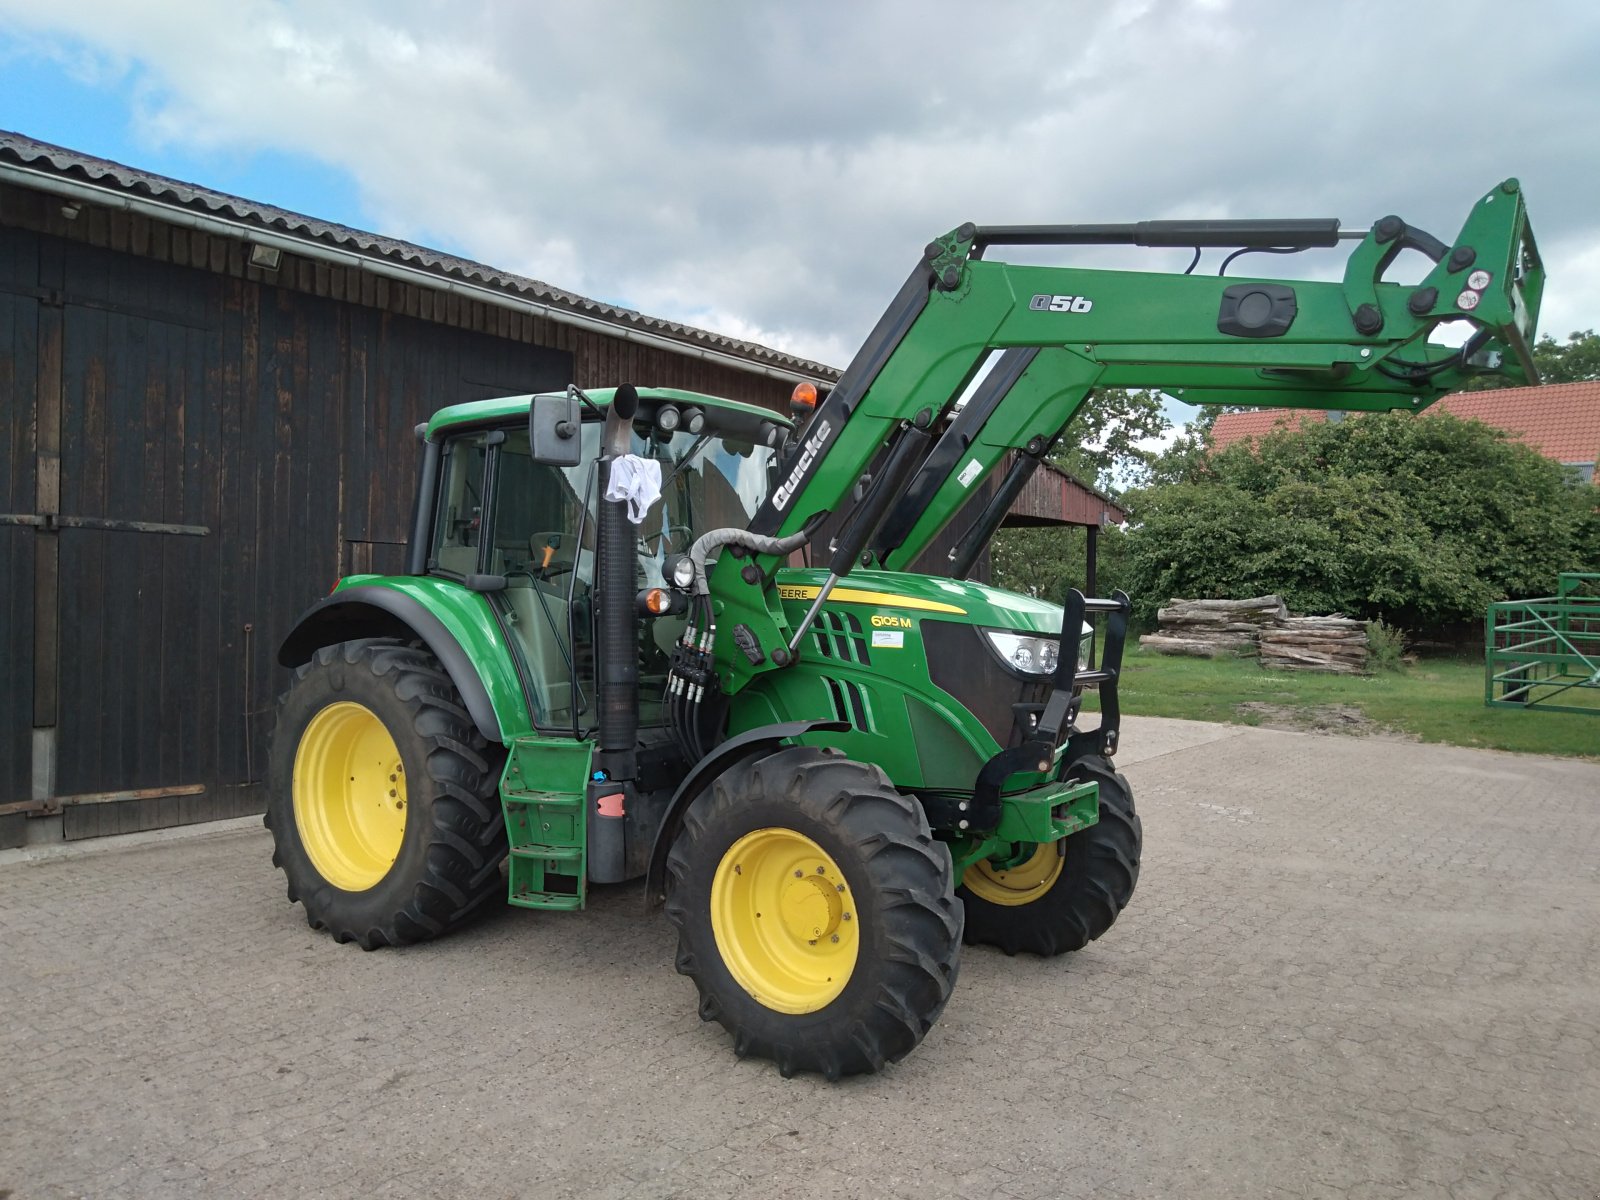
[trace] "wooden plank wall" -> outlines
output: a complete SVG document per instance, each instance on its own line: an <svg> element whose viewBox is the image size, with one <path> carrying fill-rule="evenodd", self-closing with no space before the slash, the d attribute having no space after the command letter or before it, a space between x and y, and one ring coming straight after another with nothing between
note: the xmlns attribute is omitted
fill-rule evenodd
<svg viewBox="0 0 1600 1200"><path fill-rule="evenodd" d="M0 239L0 514L32 514L36 508L34 404L39 360L36 238ZM0 524L0 803L30 798L31 761L34 560L37 535L32 527Z"/></svg>
<svg viewBox="0 0 1600 1200"><path fill-rule="evenodd" d="M60 276L61 513L203 527L204 536L66 528L58 533L61 629L58 796L202 785L203 793L66 808L69 839L258 812L274 701L288 677L275 663L275 649L299 612L350 570L396 570L403 561L417 456L413 427L445 403L552 387L624 381L691 388L781 407L789 384L536 318L289 258L275 278L247 266L241 244L89 207L70 223L48 199L0 188L0 386L5 387L0 512L34 512L35 434L44 406L27 389L38 374L41 278ZM0 526L0 803L26 798L35 670L29 657L32 529Z"/></svg>

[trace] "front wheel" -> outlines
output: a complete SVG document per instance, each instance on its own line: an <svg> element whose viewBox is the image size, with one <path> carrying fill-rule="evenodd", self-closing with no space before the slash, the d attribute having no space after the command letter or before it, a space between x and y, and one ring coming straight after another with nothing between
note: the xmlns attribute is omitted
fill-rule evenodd
<svg viewBox="0 0 1600 1200"><path fill-rule="evenodd" d="M300 669L280 704L269 761L269 796L265 823L274 835L274 863L286 873L289 899L303 903L309 925L368 949L429 939L459 924L502 886L498 867L508 850L497 788L503 749L488 744L475 727L448 675L428 651L386 640L361 640L322 648Z"/></svg>
<svg viewBox="0 0 1600 1200"><path fill-rule="evenodd" d="M1011 955L1021 951L1047 956L1078 950L1107 931L1131 899L1138 877L1143 832L1128 782L1106 758L1092 757L1073 765L1073 778L1096 780L1099 786L1099 822L1057 843L1015 845L1011 854L977 862L966 870L960 892L967 909L966 940L994 945Z"/></svg>
<svg viewBox="0 0 1600 1200"><path fill-rule="evenodd" d="M911 1052L943 1010L958 974L962 921L948 853L932 836L919 804L899 794L878 768L849 760L831 748L791 747L729 768L692 804L668 859L667 914L679 930L678 970L698 986L701 1019L718 1021L733 1035L735 1053L772 1058L785 1076L811 1069L830 1078L878 1070Z"/></svg>

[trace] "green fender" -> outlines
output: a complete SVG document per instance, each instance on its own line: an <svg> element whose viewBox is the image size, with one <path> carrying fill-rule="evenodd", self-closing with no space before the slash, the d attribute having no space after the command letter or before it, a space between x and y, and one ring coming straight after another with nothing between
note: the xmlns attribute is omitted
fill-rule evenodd
<svg viewBox="0 0 1600 1200"><path fill-rule="evenodd" d="M465 704L480 733L493 744L505 744L533 727L523 689L499 624L485 597L451 581L423 576L355 576L342 580L334 592L304 612L280 647L277 661L290 669L309 661L318 648L360 638L383 637L420 640L439 660Z"/></svg>

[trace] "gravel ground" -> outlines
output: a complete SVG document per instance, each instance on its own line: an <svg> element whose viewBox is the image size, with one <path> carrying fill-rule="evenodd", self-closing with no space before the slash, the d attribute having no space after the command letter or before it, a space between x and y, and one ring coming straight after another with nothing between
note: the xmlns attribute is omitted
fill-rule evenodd
<svg viewBox="0 0 1600 1200"><path fill-rule="evenodd" d="M783 1081L770 1063L735 1060L722 1029L697 1020L692 985L672 972L673 938L664 918L643 916L637 885L601 889L581 916L503 910L434 945L366 954L311 933L271 867L269 835L255 827L122 844L0 854L0 1200L67 1196L882 1197L1597 1197L1600 1180L1600 764L1420 745L1132 717L1121 754L1146 826L1143 878L1130 909L1106 937L1083 952L1047 962L968 947L955 997L921 1048L884 1074L830 1085L815 1076Z"/></svg>

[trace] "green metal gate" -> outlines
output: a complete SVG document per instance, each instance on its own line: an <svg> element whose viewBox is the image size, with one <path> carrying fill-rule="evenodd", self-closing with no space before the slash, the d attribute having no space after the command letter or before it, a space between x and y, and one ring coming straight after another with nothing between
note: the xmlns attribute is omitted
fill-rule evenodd
<svg viewBox="0 0 1600 1200"><path fill-rule="evenodd" d="M1600 715L1600 573L1562 573L1554 596L1494 603L1489 607L1486 622L1486 705L1516 707Z"/></svg>

